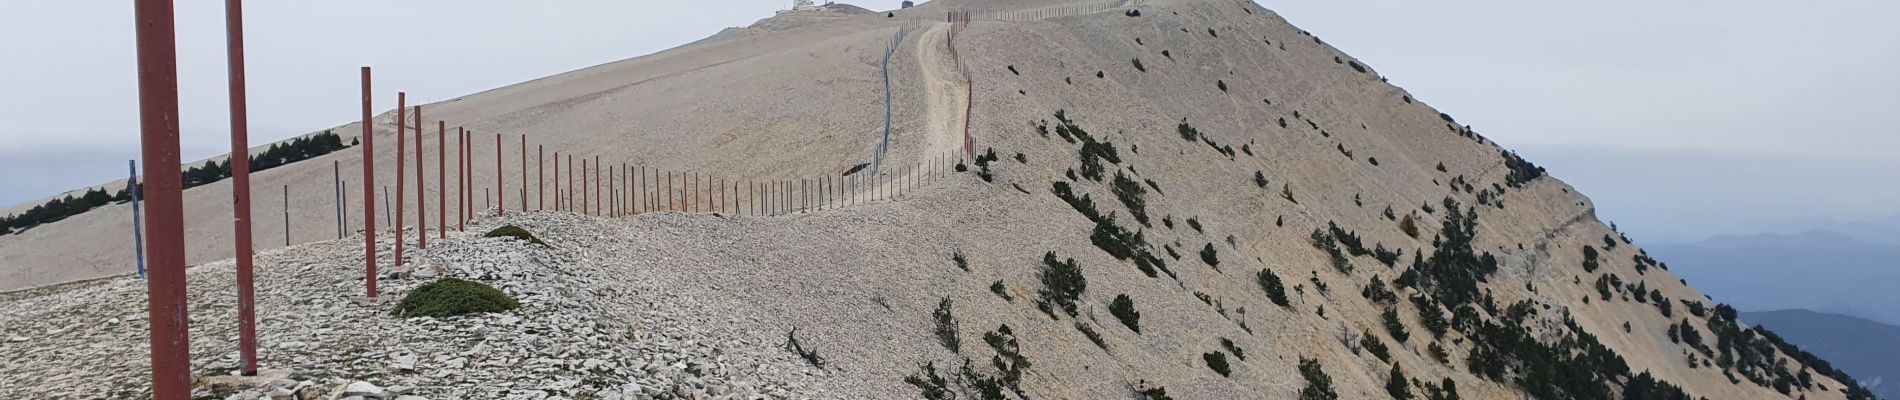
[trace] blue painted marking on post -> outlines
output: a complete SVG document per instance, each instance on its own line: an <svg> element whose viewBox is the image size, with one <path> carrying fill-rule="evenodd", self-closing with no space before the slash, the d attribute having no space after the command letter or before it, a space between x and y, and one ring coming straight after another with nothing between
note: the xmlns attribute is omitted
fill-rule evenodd
<svg viewBox="0 0 1900 400"><path fill-rule="evenodd" d="M128 160L130 174L128 180L127 190L130 194L132 211L132 218L134 226L136 270L139 278L146 278L143 245L141 216L139 207L140 193L137 176L137 165L136 160Z"/></svg>

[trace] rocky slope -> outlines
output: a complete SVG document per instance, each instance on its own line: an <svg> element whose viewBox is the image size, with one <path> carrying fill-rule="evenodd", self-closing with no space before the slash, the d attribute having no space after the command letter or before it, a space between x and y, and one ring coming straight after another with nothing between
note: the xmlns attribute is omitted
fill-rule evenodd
<svg viewBox="0 0 1900 400"><path fill-rule="evenodd" d="M890 201L775 216L658 213L613 220L550 212L482 219L479 228L514 223L548 239L551 249L459 236L417 253L416 268L495 284L528 303L503 315L426 320L388 317L386 305L359 305L361 239L320 242L260 256L263 363L319 385L361 381L408 386L427 397L685 397L700 393L829 398L913 398L939 387L960 398L1113 398L1165 394L1175 398L1386 398L1401 391L1422 398L1461 398L1844 398L1851 389L1802 352L1737 322L1734 312L1695 291L1595 218L1588 198L1381 78L1377 72L1257 5L1220 0L1118 2L1049 8L1038 2L964 2L944 0L897 13L780 20L662 53L568 73L428 106L428 115L646 165L764 178L834 175L866 159L881 133L882 83L877 66L885 40L909 20L938 21L949 8L969 8L980 16L957 40L976 84L972 100L957 92L943 23L921 23L893 57L894 164L925 163L961 140L960 106L974 100L971 131L985 157ZM0 397L45 393L80 395L135 393L139 368L139 282L117 278L10 295L0 303L0 337L10 337L0 370L29 384L0 387ZM193 269L195 342L201 372L232 369L228 261ZM24 248L108 224L111 210L0 241L0 258L69 266L74 256ZM217 259L225 226L193 226L194 260ZM327 171L292 166L259 179L328 181ZM82 364L108 373L81 386L59 371L78 371ZM783 349L794 329L819 364ZM216 204L218 184L188 192L187 202ZM292 204L300 212L327 217L328 198ZM424 279L398 278L383 293L398 298ZM995 12L1047 10L998 22ZM316 160L355 160L349 151Z"/></svg>

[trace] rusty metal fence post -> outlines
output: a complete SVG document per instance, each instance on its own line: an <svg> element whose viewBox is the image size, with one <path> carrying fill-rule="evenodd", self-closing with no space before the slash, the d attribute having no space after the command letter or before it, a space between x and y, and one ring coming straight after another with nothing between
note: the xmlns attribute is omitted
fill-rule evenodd
<svg viewBox="0 0 1900 400"><path fill-rule="evenodd" d="M254 284L254 264L252 236L250 169L248 157L248 133L242 12L241 3L237 0L226 0L225 5L231 150L228 160L233 180L234 255L238 301L239 365L241 375L253 377L256 373L256 350ZM286 223L286 246L288 246L289 227Z"/></svg>
<svg viewBox="0 0 1900 400"><path fill-rule="evenodd" d="M361 131L363 173L365 242L366 282L367 297L374 299L377 295L376 279L377 275L375 206L374 157L372 112L371 71L370 67L361 67Z"/></svg>
<svg viewBox="0 0 1900 400"><path fill-rule="evenodd" d="M148 309L154 398L167 400L190 398L191 390L188 314L186 300L184 229L179 144L176 55L173 7L171 1L139 0L134 3L136 28L141 131L141 154L148 174L147 193L150 227L153 231L150 253L152 266L147 282Z"/></svg>
<svg viewBox="0 0 1900 400"><path fill-rule="evenodd" d="M495 195L497 216L505 216L505 193L503 161L503 149L502 134L496 133L496 156L497 154Z"/></svg>
<svg viewBox="0 0 1900 400"><path fill-rule="evenodd" d="M467 153L467 143L466 136L462 127L458 127L457 139L458 150L457 181L458 203L457 207L458 213L458 232L465 230L465 225L467 218L467 175L466 173L468 164Z"/></svg>
<svg viewBox="0 0 1900 400"><path fill-rule="evenodd" d="M416 124L413 128L416 154L415 174L416 178L416 205L418 244L418 249L427 249L427 244L426 204L425 191L426 186L424 173L425 161L425 155L422 129L423 123L422 109L419 105L414 108Z"/></svg>
<svg viewBox="0 0 1900 400"><path fill-rule="evenodd" d="M445 121L438 120L438 230L439 238L446 239L446 182L447 178L446 173L446 128Z"/></svg>
<svg viewBox="0 0 1900 400"><path fill-rule="evenodd" d="M519 189L521 203L520 207L520 211L524 213L528 211L527 188L526 186L528 169L526 168L527 154L527 134L520 135L520 191Z"/></svg>
<svg viewBox="0 0 1900 400"><path fill-rule="evenodd" d="M399 267L403 265L405 250L403 237L404 233L405 180L404 165L406 161L406 134L407 117L406 92L399 92L396 122L396 137L398 141L395 169L397 181L394 201L393 222L394 229L391 235L395 243L395 252L394 265Z"/></svg>

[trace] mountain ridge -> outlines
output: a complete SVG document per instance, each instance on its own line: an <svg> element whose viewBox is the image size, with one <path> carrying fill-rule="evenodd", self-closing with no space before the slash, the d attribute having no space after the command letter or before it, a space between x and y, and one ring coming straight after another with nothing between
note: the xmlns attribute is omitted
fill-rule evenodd
<svg viewBox="0 0 1900 400"><path fill-rule="evenodd" d="M1708 398L1851 397L1828 371L1796 378L1813 360L1736 322L1733 309L1710 302L1597 219L1590 201L1568 185L1379 77L1376 71L1257 5L1215 0L1073 3L1032 20L979 19L958 35L975 88L946 91L943 9L914 9L693 45L430 104L429 116L463 122L484 136L498 131L643 166L779 180L835 176L876 152L884 105L877 66L884 44L913 17L927 22L892 55L891 178L930 178L894 201L777 215L658 212L620 221L544 211L480 216L477 227L517 223L550 239L547 252L499 245L461 233L414 257L417 266L446 266L442 273L491 282L517 297L584 297L607 308L671 301L711 305L678 318L716 321L750 331L736 354L776 367L773 379L808 380L807 394L898 399L920 391L904 378L949 373L958 393L1011 393L1016 397L1097 398L1161 389L1184 398L1279 398L1307 392L1352 398L1451 391L1470 398L1683 395ZM0 303L38 311L0 314L0 334L27 337L36 352L75 346L71 340L34 334L60 328L62 311L129 312L128 305L46 293ZM371 306L278 299L277 313L323 306L404 330L444 324L461 333L522 316L532 324L564 324L596 312L554 301L502 316L426 321L386 317ZM59 238L110 230L111 207L0 244L0 259L12 265L85 265L47 252ZM353 287L350 239L265 251L293 256L277 262L323 272L325 288ZM631 373L596 382L555 370L515 377L545 395L619 394L647 375ZM349 379L376 378L453 395L480 389L422 374L379 374L381 359L351 357ZM929 167L963 124L943 109L962 103L975 110L968 125L982 158L957 163L956 173ZM590 284L550 289L537 279L571 270L580 274L649 276L663 284L630 293ZM192 226L194 261L218 260L221 226ZM294 166L259 174L260 186L327 179L327 171ZM786 330L818 353L803 360L766 356ZM65 365L57 358L43 364L0 363L0 370L29 377ZM215 261L193 270L202 290L217 290L223 272ZM293 201L301 220L323 220L326 200ZM91 295L136 293L132 280L103 282ZM217 184L187 192L188 202L224 198ZM602 349L582 348L551 363L579 365ZM451 361L450 349L416 346L424 360ZM1115 306L1125 297L1140 311L1137 325ZM476 168L476 183L518 174ZM273 269L284 286L316 279ZM200 363L223 364L216 341ZM373 123L380 136L394 130L386 114ZM398 296L419 281L398 281L386 295ZM430 332L424 342L471 339ZM206 298L193 310L218 309L221 299ZM87 323L74 336L113 328ZM1020 1L979 10L1005 14ZM482 272L497 265L534 274ZM899 174L907 164L936 174ZM216 216L215 206L186 211Z"/></svg>

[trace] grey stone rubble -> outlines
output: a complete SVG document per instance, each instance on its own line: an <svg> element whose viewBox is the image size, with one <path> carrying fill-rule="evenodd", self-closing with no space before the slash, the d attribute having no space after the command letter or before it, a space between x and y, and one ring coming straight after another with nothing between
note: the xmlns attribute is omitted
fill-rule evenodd
<svg viewBox="0 0 1900 400"><path fill-rule="evenodd" d="M201 376L198 395L242 399L336 398L391 399L523 398L738 399L806 397L810 369L796 363L773 343L733 332L738 327L701 320L687 307L661 293L633 290L640 275L581 267L591 250L542 246L476 235L504 222L555 230L534 232L545 237L587 237L588 219L570 215L510 213L505 219L485 219L446 240L432 240L427 250L407 249L407 266L390 268L394 244L383 234L378 257L383 259L380 302L363 302L361 237L262 252L257 259L258 326L261 366L289 370L289 376L249 388L225 390L206 387L204 377L230 374L237 367L234 278L230 260L190 268L188 274L194 372ZM149 397L149 360L144 281L125 277L0 297L0 375L10 382L0 386L0 398L59 397ZM440 275L490 283L520 301L522 308L506 313L444 318L399 318L389 314L403 295Z"/></svg>

